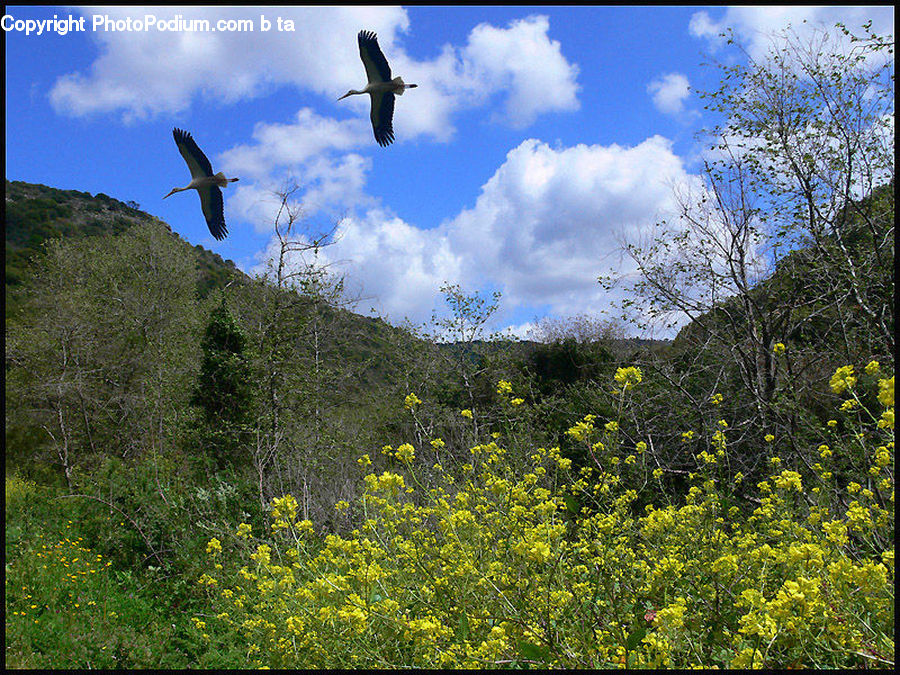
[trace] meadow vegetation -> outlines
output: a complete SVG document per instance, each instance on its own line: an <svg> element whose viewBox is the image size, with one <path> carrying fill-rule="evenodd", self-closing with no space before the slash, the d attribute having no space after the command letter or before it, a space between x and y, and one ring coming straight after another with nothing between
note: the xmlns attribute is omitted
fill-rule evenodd
<svg viewBox="0 0 900 675"><path fill-rule="evenodd" d="M183 242L160 221L108 197L7 182L7 244L15 244L16 260L7 264L5 552L6 664L17 668L536 668L892 668L894 663L894 507L893 132L893 72L870 64L893 44L867 32L848 54L825 41L802 45L792 36L773 59L726 67L721 89L707 96L726 122L710 131L723 144L705 172L706 195L684 196L680 225L627 249L642 271L618 319L582 316L544 320L533 343L494 336L484 330L503 299L443 286L448 311L429 325L399 327L346 310L343 279L316 263L331 230L295 237L305 224L285 189L275 233L281 245L268 273L251 280L226 263ZM636 323L677 312L691 318L672 341L628 338ZM781 71L788 55L806 68ZM763 141L738 146L743 133ZM287 264L300 251L307 265Z"/></svg>
<svg viewBox="0 0 900 675"><path fill-rule="evenodd" d="M434 465L436 480L426 486L418 480L412 444L381 448L394 468L370 474L371 457L359 457L364 491L352 504L341 502L335 508L356 513L358 526L345 535L317 532L310 520L299 519L296 500L289 494L271 501L270 528L259 533L247 522L207 542L208 569L198 580L210 600L210 611L192 619L201 639L210 643L208 667L228 666L235 645L244 645L249 665L322 668L439 667L761 667L775 663L808 667L867 667L889 664L893 654L893 434L888 424L893 402L885 392L886 416L861 423L849 438L834 437L818 449L821 458L806 485L799 472L784 467L776 447L767 452L770 476L749 489L728 470L727 420L711 439L716 452L699 451L687 494L658 501L653 496L667 493L645 443L623 444L616 419L602 424L590 414L567 432L588 448L594 463L577 470L558 448L518 448L513 430L500 425L487 442L472 446L470 459L453 470ZM831 470L833 456L855 457L863 474L875 480L874 491L855 483L836 485ZM626 367L615 374L623 395L640 381L640 370ZM511 406L522 405L505 380L497 388ZM528 458L518 471L510 469L509 453ZM880 391L890 392L890 380L880 379ZM847 401L859 400L851 387Z"/></svg>

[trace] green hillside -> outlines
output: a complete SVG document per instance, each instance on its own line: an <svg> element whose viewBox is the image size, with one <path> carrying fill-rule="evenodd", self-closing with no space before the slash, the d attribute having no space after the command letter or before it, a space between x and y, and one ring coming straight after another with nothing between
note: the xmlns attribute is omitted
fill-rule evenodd
<svg viewBox="0 0 900 675"><path fill-rule="evenodd" d="M89 193L75 190L61 190L46 186L6 180L5 200L6 291L22 285L29 259L38 252L43 242L58 237L68 238L116 235L139 223L151 223L171 233L173 237L187 245L166 223L143 211L133 202L125 203L101 193L93 196ZM241 275L232 262L198 245L194 248L199 275L198 290L204 296L213 288L221 288L237 275Z"/></svg>

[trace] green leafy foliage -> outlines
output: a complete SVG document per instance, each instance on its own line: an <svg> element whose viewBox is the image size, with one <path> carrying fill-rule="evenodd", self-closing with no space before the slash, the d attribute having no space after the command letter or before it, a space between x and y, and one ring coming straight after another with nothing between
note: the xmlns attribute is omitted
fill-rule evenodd
<svg viewBox="0 0 900 675"><path fill-rule="evenodd" d="M134 201L124 203L101 193L94 197L89 193L76 190L60 190L46 186L6 180L5 227L7 303L6 312L7 319L16 311L20 295L16 291L28 278L32 257L40 254L43 244L54 239L75 239L83 237L108 237L121 234L134 225L151 223L170 232L173 238L180 239L167 224L141 210ZM233 263L198 245L194 249L197 272L196 284L200 297L205 297L214 289L223 288L240 274Z"/></svg>
<svg viewBox="0 0 900 675"><path fill-rule="evenodd" d="M6 478L5 526L7 531L5 557L6 663L8 667L33 669L54 668L184 668L191 662L184 647L191 642L189 627L184 619L169 613L159 604L154 591L129 572L116 568L108 558L86 544L75 521L79 513L70 509L71 500L59 499L59 492L12 475ZM103 527L113 530L123 527L117 516L107 517Z"/></svg>
<svg viewBox="0 0 900 675"><path fill-rule="evenodd" d="M782 664L813 668L890 666L893 641L893 502L854 482L838 484L821 465L805 479L774 453L767 476L742 503L743 476L720 471L728 464L727 422L710 439L715 452L696 454L686 493L662 504L661 473L648 443L623 444L617 421L588 416L568 432L590 448L594 467L578 469L555 448L536 448L520 468L510 464L521 451L513 427L500 423L489 441L471 447L471 461L454 470L439 468L439 480L422 482L418 448L408 443L382 450L396 462L391 470L370 472L368 455L362 457L364 491L356 503L366 518L348 533L319 532L302 518L292 494L271 501L271 534L244 522L207 542L207 570L196 579L215 609L193 621L196 634L209 645L207 667L235 665L219 657L237 643L247 644L246 661L257 667L475 667L520 666L593 668L614 667L771 667ZM882 490L892 491L891 452L894 432L871 417L857 428L861 465ZM631 366L615 372L623 401L646 382ZM427 402L409 396L405 403L411 414ZM849 450L853 440L834 440L839 455ZM847 391L851 401L867 387L856 382ZM515 396L508 382L500 381L497 390ZM580 504L575 530L568 513ZM888 380L881 375L877 389L886 393ZM641 492L647 506L635 509Z"/></svg>

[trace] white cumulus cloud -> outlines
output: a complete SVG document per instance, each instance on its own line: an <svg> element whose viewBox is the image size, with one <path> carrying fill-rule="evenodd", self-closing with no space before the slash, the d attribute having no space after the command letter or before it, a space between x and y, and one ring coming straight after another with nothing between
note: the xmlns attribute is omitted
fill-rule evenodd
<svg viewBox="0 0 900 675"><path fill-rule="evenodd" d="M651 95L655 107L661 112L672 115L676 115L684 111L684 103L690 94L688 77L679 73L670 73L652 81L646 89Z"/></svg>
<svg viewBox="0 0 900 675"><path fill-rule="evenodd" d="M894 11L892 6L824 6L804 5L800 6L780 5L765 6L746 5L728 7L720 20L714 20L706 10L695 13L690 21L689 30L694 36L706 39L714 49L724 44L721 34L728 28L733 29L737 37L747 46L750 56L758 58L764 55L769 46L769 39L772 33L780 31L790 25L801 33L811 30L815 26L833 27L838 21L844 24L853 32L858 32L864 23L871 20L873 30L881 35L894 32Z"/></svg>
<svg viewBox="0 0 900 675"><path fill-rule="evenodd" d="M473 29L462 53L467 69L481 86L489 90L508 90L504 113L509 122L516 127L528 126L539 115L545 112L574 110L578 108L577 66L569 63L562 54L560 43L549 38L549 19L544 16L534 16L512 22L508 28L502 29L486 24L480 24Z"/></svg>
<svg viewBox="0 0 900 675"><path fill-rule="evenodd" d="M556 314L599 313L618 297L604 292L596 278L612 268L626 274L632 271L619 257L622 238L634 238L674 212L673 186L694 183L667 139L655 135L634 147L578 144L570 147L553 147L532 138L509 151L504 162L483 186L475 204L430 230L423 230L377 207L343 220L335 244L323 251L323 262L346 262L341 268L351 287L378 301L371 304L392 319L407 317L416 322L428 321L433 310L442 306L439 288L444 282L460 283L464 290L495 289L502 291L501 320L521 308L544 307Z"/></svg>
<svg viewBox="0 0 900 675"><path fill-rule="evenodd" d="M393 44L397 33L407 30L409 22L404 9L391 7L281 7L273 8L231 7L114 7L80 8L90 23L94 16L138 20L150 14L163 22L179 17L184 21L207 20L213 28L219 20L253 20L254 31L92 31L101 53L86 73L74 72L59 78L49 95L56 110L78 116L98 112L121 111L127 119L141 119L158 114L184 111L198 96L226 103L252 98L286 83L329 96L359 78L359 56L355 47L356 35L361 25L378 32L381 44ZM293 21L295 31L260 30L262 15L273 22L278 18Z"/></svg>
<svg viewBox="0 0 900 675"><path fill-rule="evenodd" d="M362 26L375 32L395 74L418 86L415 105L397 105L394 125L405 132L398 140L424 134L442 142L450 139L455 131L452 122L453 112L487 104L495 94L502 97L503 111L497 118L516 127L527 126L540 114L578 109L578 68L563 56L559 42L549 38L550 24L546 16L530 16L500 28L485 24L476 25L463 46L446 45L432 60L414 60L407 55L399 36L409 30L409 18L401 7L279 7L275 9L227 7L96 7L80 9L91 23L93 16L138 20L149 14L164 22L180 16L182 21L207 20L213 28L220 19L252 20L256 30L245 32L209 31L92 31L101 53L86 71L74 71L58 78L48 95L57 112L76 116L119 111L126 121L142 120L159 114L184 112L200 99L225 104L255 98L287 84L334 100L340 94L365 84L365 75L356 46L356 35ZM260 31L260 16L268 14L268 20L293 20L295 31ZM352 97L340 103L367 118L368 97Z"/></svg>

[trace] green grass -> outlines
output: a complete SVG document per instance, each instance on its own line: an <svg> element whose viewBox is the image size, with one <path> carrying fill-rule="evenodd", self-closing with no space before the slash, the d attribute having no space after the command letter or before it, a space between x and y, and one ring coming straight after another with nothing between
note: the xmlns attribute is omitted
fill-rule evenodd
<svg viewBox="0 0 900 675"><path fill-rule="evenodd" d="M13 476L6 479L6 552L5 597L6 621L6 666L12 668L174 668L190 666L193 640L188 634L186 617L170 615L159 585L138 579L129 571L116 570L111 562L85 545L71 516L71 500L57 499L53 490ZM118 519L108 525L118 526Z"/></svg>

